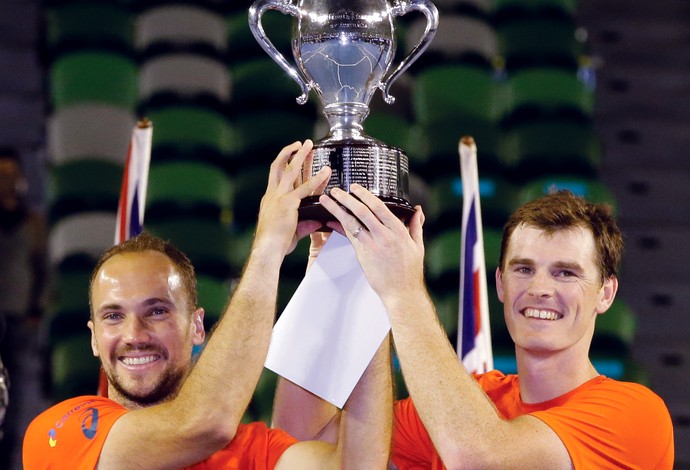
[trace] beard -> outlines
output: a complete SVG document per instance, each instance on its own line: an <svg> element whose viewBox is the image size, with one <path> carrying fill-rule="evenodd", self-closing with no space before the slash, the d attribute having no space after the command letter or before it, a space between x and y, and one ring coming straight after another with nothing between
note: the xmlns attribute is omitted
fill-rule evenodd
<svg viewBox="0 0 690 470"><path fill-rule="evenodd" d="M186 374L181 370L172 369L166 371L150 391L142 391L128 390L122 383L117 376L106 374L108 381L120 395L131 402L136 403L142 407L164 402L172 399L177 395Z"/></svg>
<svg viewBox="0 0 690 470"><path fill-rule="evenodd" d="M168 367L157 379L153 386L143 388L136 385L127 385L117 372L113 370L104 370L108 382L121 397L130 402L143 407L171 400L177 395L188 372L187 367Z"/></svg>

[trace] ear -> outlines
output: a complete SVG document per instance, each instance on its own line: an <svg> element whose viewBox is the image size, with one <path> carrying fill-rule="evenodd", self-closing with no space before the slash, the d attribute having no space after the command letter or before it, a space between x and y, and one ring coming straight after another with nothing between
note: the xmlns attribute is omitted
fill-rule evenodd
<svg viewBox="0 0 690 470"><path fill-rule="evenodd" d="M502 274L500 270L500 268L497 268L495 272L495 283L496 287L497 295L500 301L503 303L504 301L503 295L504 293L502 282Z"/></svg>
<svg viewBox="0 0 690 470"><path fill-rule="evenodd" d="M92 353L94 357L98 357L100 356L98 351L97 342L95 337L95 333L94 329L95 327L93 321L89 320L87 324L87 325L91 332L91 341Z"/></svg>
<svg viewBox="0 0 690 470"><path fill-rule="evenodd" d="M605 280L601 288L600 294L600 298L597 304L596 309L596 313L601 314L607 311L612 304L615 298L618 288L618 281L616 276L612 276Z"/></svg>
<svg viewBox="0 0 690 470"><path fill-rule="evenodd" d="M194 345L200 345L204 343L205 337L205 331L203 321L205 313L204 308L199 308L194 311L192 318L191 326L192 330L192 341Z"/></svg>

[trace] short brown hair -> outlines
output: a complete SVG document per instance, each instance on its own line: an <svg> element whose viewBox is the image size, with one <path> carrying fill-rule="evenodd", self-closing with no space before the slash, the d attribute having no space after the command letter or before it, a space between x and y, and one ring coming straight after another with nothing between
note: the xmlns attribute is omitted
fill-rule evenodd
<svg viewBox="0 0 690 470"><path fill-rule="evenodd" d="M594 240L597 257L595 262L599 270L602 282L612 276L616 276L623 249L623 241L622 236L609 205L591 203L581 196L577 196L567 190L563 190L526 203L515 211L504 226L499 261L499 268L503 270L510 237L518 226L525 225L542 230L548 234L552 234L559 230L580 227L591 230Z"/></svg>
<svg viewBox="0 0 690 470"><path fill-rule="evenodd" d="M182 278L182 284L188 294L189 306L190 312L196 309L198 302L198 293L194 267L187 256L169 242L148 233L144 232L112 247L100 256L91 274L89 284L89 299L90 309L93 313L93 307L91 302L93 283L98 272L104 263L111 258L117 255L128 253L136 253L150 251L158 252L163 254L168 257L179 272Z"/></svg>

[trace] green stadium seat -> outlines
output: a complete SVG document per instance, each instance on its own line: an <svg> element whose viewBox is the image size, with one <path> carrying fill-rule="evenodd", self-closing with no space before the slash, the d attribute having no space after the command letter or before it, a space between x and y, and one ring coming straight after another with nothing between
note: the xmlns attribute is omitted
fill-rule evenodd
<svg viewBox="0 0 690 470"><path fill-rule="evenodd" d="M50 68L50 92L54 108L59 109L71 105L91 102L108 104L134 111L138 101L138 67L135 61L129 56L113 52L88 50L79 52L71 52L60 56L52 64Z"/></svg>
<svg viewBox="0 0 690 470"><path fill-rule="evenodd" d="M230 284L228 281L204 274L197 275L197 280L199 307L204 308L205 313L204 320L204 324L206 332L210 332L222 315L230 297L231 291Z"/></svg>
<svg viewBox="0 0 690 470"><path fill-rule="evenodd" d="M584 44L576 37L576 27L574 21L561 21L550 18L523 18L509 21L497 28L496 33L498 40L498 50L503 60L506 71L509 73L522 69L533 67L555 67L575 71L579 68L581 56L584 52Z"/></svg>
<svg viewBox="0 0 690 470"><path fill-rule="evenodd" d="M204 274L225 280L239 275L232 262L231 253L234 248L233 238L228 228L216 221L212 221L206 218L184 217L178 217L173 219L145 222L145 229L153 234L169 241L187 255L192 262L198 274Z"/></svg>
<svg viewBox="0 0 690 470"><path fill-rule="evenodd" d="M92 48L105 49L117 51L132 51L134 46L134 24L135 16L124 2L117 2L92 0L67 2L49 6L46 10L46 42L50 51L54 55L58 55L62 52L75 49Z"/></svg>
<svg viewBox="0 0 690 470"><path fill-rule="evenodd" d="M75 396L95 394L98 386L99 370L99 361L91 354L91 336L87 329L87 332L67 337L57 342L50 353L50 400L55 403Z"/></svg>
<svg viewBox="0 0 690 470"><path fill-rule="evenodd" d="M235 193L233 209L233 224L240 229L253 228L256 223L261 199L263 195L268 181L269 165L254 165L250 167L244 168L235 175Z"/></svg>
<svg viewBox="0 0 690 470"><path fill-rule="evenodd" d="M255 112L259 110L277 109L305 115L315 120L318 114L316 109L321 106L313 92L305 105L300 105L295 101L301 93L299 86L267 55L262 51L257 56L233 63L230 67L230 72L232 76L232 94L230 104L230 111L236 116L241 117L244 112Z"/></svg>
<svg viewBox="0 0 690 470"><path fill-rule="evenodd" d="M230 222L233 199L233 187L230 179L226 172L216 166L204 162L192 161L169 161L150 165L146 204L146 220L151 221L180 216L187 216L206 217L219 222Z"/></svg>
<svg viewBox="0 0 690 470"><path fill-rule="evenodd" d="M236 145L237 151L230 165L231 169L236 176L240 177L242 172L249 166L264 166L267 171L272 162L283 147L297 141L302 141L313 136L315 119L289 111L271 110L263 110L258 112L246 113L235 118L234 123L236 130ZM258 189L263 195L264 184Z"/></svg>
<svg viewBox="0 0 690 470"><path fill-rule="evenodd" d="M503 124L509 127L517 123L542 119L568 119L579 122L590 123L592 115L594 100L593 91L580 80L575 72L552 67L534 67L517 71L508 77L503 88L503 98L505 102L502 119Z"/></svg>
<svg viewBox="0 0 690 470"><path fill-rule="evenodd" d="M409 156L411 133L411 124L408 119L400 115L381 111L372 111L363 123L365 133L370 136L379 140L388 145L400 148Z"/></svg>
<svg viewBox="0 0 690 470"><path fill-rule="evenodd" d="M439 176L445 176L452 172L459 171L459 152L458 148L460 139L465 136L473 136L477 147L477 162L479 173L489 172L493 174L505 172L507 169L500 157L501 139L502 134L498 126L493 122L480 118L456 115L431 123L412 126L410 142L411 164L426 179L432 180Z"/></svg>
<svg viewBox="0 0 690 470"><path fill-rule="evenodd" d="M50 288L52 300L46 316L43 321L45 326L46 336L46 349L51 350L61 339L76 335L88 333L87 324L90 316L89 297L89 282L91 271L86 269L72 271L58 270Z"/></svg>
<svg viewBox="0 0 690 470"><path fill-rule="evenodd" d="M190 159L207 161L227 169L228 157L235 152L236 138L235 131L225 115L215 110L200 106L180 104L147 110L147 116L155 126L152 145L152 162L158 162L166 160Z"/></svg>
<svg viewBox="0 0 690 470"><path fill-rule="evenodd" d="M88 211L117 211L123 170L123 165L118 164L111 161L99 159L81 159L63 163L52 168L49 173L46 189L50 222L54 223L63 217L77 212Z"/></svg>
<svg viewBox="0 0 690 470"><path fill-rule="evenodd" d="M417 122L423 125L433 124L449 119L453 119L460 116L494 122L498 114L498 90L492 72L482 68L457 64L431 67L419 73L415 79L413 98L414 111Z"/></svg>
<svg viewBox="0 0 690 470"><path fill-rule="evenodd" d="M601 164L602 150L601 141L591 125L565 120L554 119L533 121L515 125L509 130L505 132L501 144L501 159L505 167L513 170L515 175L528 175L532 178L539 176L560 173L592 177L596 177Z"/></svg>

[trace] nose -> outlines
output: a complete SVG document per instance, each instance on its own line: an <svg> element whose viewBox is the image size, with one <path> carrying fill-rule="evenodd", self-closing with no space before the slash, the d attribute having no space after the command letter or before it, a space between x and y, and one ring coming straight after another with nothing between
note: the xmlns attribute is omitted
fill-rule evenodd
<svg viewBox="0 0 690 470"><path fill-rule="evenodd" d="M150 333L147 325L145 321L136 315L129 315L124 323L123 340L130 344L140 344L149 342L150 338Z"/></svg>
<svg viewBox="0 0 690 470"><path fill-rule="evenodd" d="M528 294L533 297L538 298L548 297L552 296L554 291L553 280L549 274L538 270L532 278L528 287Z"/></svg>

